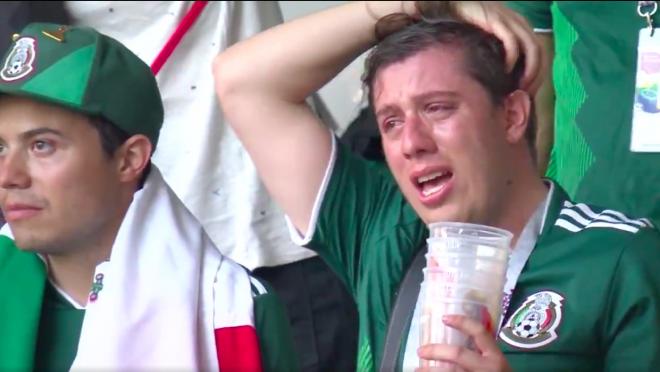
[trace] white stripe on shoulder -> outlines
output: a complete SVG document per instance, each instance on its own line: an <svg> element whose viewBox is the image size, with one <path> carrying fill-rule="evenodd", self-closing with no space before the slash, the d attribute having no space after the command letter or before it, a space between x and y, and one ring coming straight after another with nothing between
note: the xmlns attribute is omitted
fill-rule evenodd
<svg viewBox="0 0 660 372"><path fill-rule="evenodd" d="M647 227L652 228L656 227L655 226L648 218L643 218L639 220L645 223Z"/></svg>
<svg viewBox="0 0 660 372"><path fill-rule="evenodd" d="M597 218L599 216L594 211L589 208L586 204L580 203L573 204L573 203L569 201L565 201L564 204L564 208L575 209L576 209L583 213L584 215L592 220Z"/></svg>
<svg viewBox="0 0 660 372"><path fill-rule="evenodd" d="M572 232L577 232L582 230L582 227L579 227L566 220L562 219L558 219L555 224L555 226L558 226Z"/></svg>
<svg viewBox="0 0 660 372"><path fill-rule="evenodd" d="M604 222L594 222L585 227L587 228L598 227L611 228L629 232L634 233L638 232L640 228L629 226L631 225L623 224L615 224Z"/></svg>
<svg viewBox="0 0 660 372"><path fill-rule="evenodd" d="M533 32L538 33L553 33L553 29L551 28L535 28L534 27Z"/></svg>
<svg viewBox="0 0 660 372"><path fill-rule="evenodd" d="M560 213L560 215L568 216L575 220L575 221L583 226L587 226L591 223L599 221L617 224L624 224L635 227L643 227L646 225L641 222L633 220L623 221L620 219L615 218L609 215L599 214L595 215L595 218L588 220L578 213L576 209L564 208Z"/></svg>
<svg viewBox="0 0 660 372"><path fill-rule="evenodd" d="M585 226L577 226L572 222L561 218L556 221L555 226L561 227L569 231L574 232L578 232L584 229L591 228L607 228L620 230L635 233L639 231L639 228L631 226L626 224L620 223L596 222L597 221L592 222Z"/></svg>
<svg viewBox="0 0 660 372"><path fill-rule="evenodd" d="M250 276L250 281L253 287L256 291L257 292L253 295L256 296L267 294L268 292L266 288L259 280L252 276Z"/></svg>
<svg viewBox="0 0 660 372"><path fill-rule="evenodd" d="M643 221L635 219L632 219L626 216L622 213L617 211L611 210L605 210L601 213L613 216L614 216L620 219L621 221L639 226L640 227L645 227L646 223Z"/></svg>
<svg viewBox="0 0 660 372"><path fill-rule="evenodd" d="M590 207L582 203L573 203L565 200L563 209L559 212L559 217L555 225L566 229L572 232L576 232L586 228L591 228L595 227L616 229L633 233L639 232L639 228L647 227L653 227L648 219L632 219L620 212L612 210L604 210L598 213L594 212ZM570 220L565 218L570 216Z"/></svg>
<svg viewBox="0 0 660 372"><path fill-rule="evenodd" d="M605 209L596 214L588 205L581 203L574 204L569 201L564 201L564 207L566 208L579 210L593 221L602 221L616 223L622 223L640 227L653 227L653 225L649 219L645 218L637 219L628 217L628 216L621 212L609 209Z"/></svg>
<svg viewBox="0 0 660 372"><path fill-rule="evenodd" d="M563 216L562 215L571 217L574 221L578 223L583 227L589 224L590 222L591 221L585 218L581 215L574 209L565 208L560 211L560 216Z"/></svg>

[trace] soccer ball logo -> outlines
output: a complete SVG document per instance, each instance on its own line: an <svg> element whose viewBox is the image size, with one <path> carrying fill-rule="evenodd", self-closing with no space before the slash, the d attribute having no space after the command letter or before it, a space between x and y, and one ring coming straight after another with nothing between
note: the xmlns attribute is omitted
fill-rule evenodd
<svg viewBox="0 0 660 372"><path fill-rule="evenodd" d="M531 338L535 337L539 333L541 321L540 323L541 316L536 312L531 312L520 322L515 325L513 331L517 336L524 338Z"/></svg>
<svg viewBox="0 0 660 372"><path fill-rule="evenodd" d="M550 291L542 291L529 296L525 302L515 311L501 330L499 334L500 338L507 343L518 348L531 349L547 345L556 339L558 335L556 329L560 325L562 317L562 303L565 299L556 292Z"/></svg>

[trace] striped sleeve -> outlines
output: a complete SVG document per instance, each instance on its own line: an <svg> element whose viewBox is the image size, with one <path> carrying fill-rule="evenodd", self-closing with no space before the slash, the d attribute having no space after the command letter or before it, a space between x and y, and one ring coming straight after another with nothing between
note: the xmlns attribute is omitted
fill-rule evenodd
<svg viewBox="0 0 660 372"><path fill-rule="evenodd" d="M619 230L635 234L644 228L653 228L652 223L647 219L635 219L628 217L620 212L612 210L604 210L596 211L587 205L580 203L573 203L569 201L565 201L557 219L555 225L571 232L578 232L585 229L596 228L602 228Z"/></svg>

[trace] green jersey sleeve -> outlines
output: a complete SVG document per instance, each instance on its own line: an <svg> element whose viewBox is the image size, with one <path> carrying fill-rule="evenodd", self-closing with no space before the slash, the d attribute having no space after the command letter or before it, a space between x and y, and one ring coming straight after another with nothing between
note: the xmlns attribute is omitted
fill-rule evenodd
<svg viewBox="0 0 660 372"><path fill-rule="evenodd" d="M334 271L355 297L361 274L372 261L373 256L379 253L378 249L383 247L380 241L397 226L408 221L417 221L417 217L405 201L386 165L382 163L369 161L353 153L344 145L335 139L334 162L325 190L321 191L322 195L311 241L305 246L316 251ZM413 245L401 249L411 251L417 247ZM403 256L412 256L403 252ZM380 254L385 254L381 249Z"/></svg>
<svg viewBox="0 0 660 372"><path fill-rule="evenodd" d="M523 15L534 29L539 29L548 30L552 29L552 20L551 9L552 1L506 1L506 6L520 14Z"/></svg>
<svg viewBox="0 0 660 372"><path fill-rule="evenodd" d="M660 269L660 234L650 229L645 229L635 241L635 245L628 247L622 251L618 264L613 276L610 294L609 308L605 310L605 318L604 343L607 348L604 366L606 371L660 371Z"/></svg>

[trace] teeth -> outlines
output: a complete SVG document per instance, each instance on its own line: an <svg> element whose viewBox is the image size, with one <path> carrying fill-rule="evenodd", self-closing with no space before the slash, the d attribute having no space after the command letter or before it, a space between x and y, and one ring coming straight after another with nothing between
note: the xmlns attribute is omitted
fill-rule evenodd
<svg viewBox="0 0 660 372"><path fill-rule="evenodd" d="M445 172L437 172L429 175L420 177L418 179L418 183L420 184L429 181L438 177L444 176L447 173Z"/></svg>
<svg viewBox="0 0 660 372"><path fill-rule="evenodd" d="M444 184L440 184L440 185L430 188L422 190L422 194L425 196L428 196L437 192L443 188Z"/></svg>

